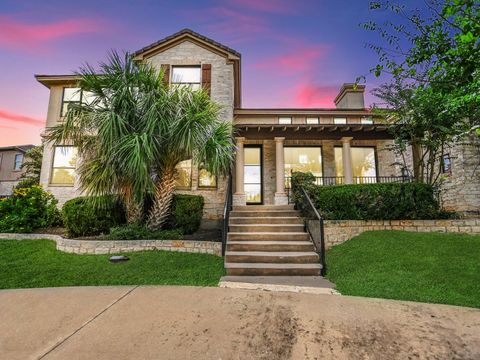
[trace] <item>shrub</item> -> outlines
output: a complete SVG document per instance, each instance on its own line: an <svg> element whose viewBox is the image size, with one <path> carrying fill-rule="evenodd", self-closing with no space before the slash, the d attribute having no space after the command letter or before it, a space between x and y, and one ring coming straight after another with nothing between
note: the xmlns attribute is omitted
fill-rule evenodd
<svg viewBox="0 0 480 360"><path fill-rule="evenodd" d="M173 199L172 210L172 214L170 223L173 228L181 229L184 234L191 234L198 230L203 214L204 200L202 196L194 195L175 194Z"/></svg>
<svg viewBox="0 0 480 360"><path fill-rule="evenodd" d="M50 192L46 192L38 185L27 187L15 188L12 197L0 199L0 232L4 232L27 233L32 231L37 228L53 226L61 224L61 219L59 211L56 206L58 202Z"/></svg>
<svg viewBox="0 0 480 360"><path fill-rule="evenodd" d="M31 187L35 185L39 185L38 179L30 177L29 177L22 179L15 187L15 189L26 188L27 188Z"/></svg>
<svg viewBox="0 0 480 360"><path fill-rule="evenodd" d="M126 225L124 226L114 227L110 229L110 234L106 238L110 240L140 240L144 239L167 240L174 240L182 238L182 234L177 230L168 230L150 231L146 226L142 225Z"/></svg>
<svg viewBox="0 0 480 360"><path fill-rule="evenodd" d="M444 218L449 215L441 211L432 186L421 183L411 182L413 183L388 183L328 186L319 186L308 183L305 187L315 205L325 219L348 220L372 220L427 219ZM300 198L298 193L293 195L295 200Z"/></svg>
<svg viewBox="0 0 480 360"><path fill-rule="evenodd" d="M78 197L70 200L65 203L62 209L62 213L63 221L69 236L74 237L93 235L97 235L103 233L108 233L110 228L121 224L125 222L125 211L123 205L119 200L112 196L107 196L103 197Z"/></svg>

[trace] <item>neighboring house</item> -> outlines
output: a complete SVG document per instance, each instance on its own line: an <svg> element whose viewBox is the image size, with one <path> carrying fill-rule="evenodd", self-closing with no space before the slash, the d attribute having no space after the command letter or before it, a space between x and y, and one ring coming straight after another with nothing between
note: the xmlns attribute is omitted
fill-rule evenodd
<svg viewBox="0 0 480 360"><path fill-rule="evenodd" d="M212 99L223 106L222 115L226 121L233 121L237 132L236 142L238 148L233 177L233 204L287 204L289 177L292 171L311 171L320 185L401 181L404 175L394 153L387 148L393 143L387 127L382 122L382 118L366 109L364 103L364 85L343 84L334 100L336 106L332 108L310 109L275 108L247 109L241 107L241 55L236 51L190 30L186 29L134 52L135 59L165 69L170 83L183 83L196 88L204 87L210 94ZM61 203L82 193L74 170L77 164L75 148L67 145L52 146L45 144L41 178L41 184L55 195ZM205 201L204 226L213 225L221 218L227 185L227 179L213 177L205 171L192 166L191 161L183 161L178 167L177 191L187 193L204 195ZM52 126L62 120L69 103L82 101L82 95L75 86L77 78L73 75L36 75L37 80L50 89L50 96L46 127ZM451 172L455 171L455 159L451 159Z"/></svg>
<svg viewBox="0 0 480 360"><path fill-rule="evenodd" d="M20 178L24 172L21 167L25 159L25 153L35 146L33 145L20 145L16 146L0 147L0 197L11 195L13 187L18 183Z"/></svg>

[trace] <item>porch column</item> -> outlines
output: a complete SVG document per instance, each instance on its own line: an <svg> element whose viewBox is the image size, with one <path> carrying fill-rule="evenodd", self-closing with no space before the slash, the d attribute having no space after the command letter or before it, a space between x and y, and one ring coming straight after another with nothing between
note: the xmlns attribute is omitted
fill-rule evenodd
<svg viewBox="0 0 480 360"><path fill-rule="evenodd" d="M285 168L284 159L284 143L285 137L276 137L274 138L276 145L276 189L274 201L274 205L283 205L288 204L288 199L287 195L285 191L285 181L284 166Z"/></svg>
<svg viewBox="0 0 480 360"><path fill-rule="evenodd" d="M344 182L346 184L352 184L353 182L353 172L352 165L351 150L350 143L353 138L351 137L343 137L341 138L342 144L342 160L343 164Z"/></svg>
<svg viewBox="0 0 480 360"><path fill-rule="evenodd" d="M236 150L235 173L235 191L233 195L233 205L237 206L246 205L246 196L244 190L244 145L245 137L236 137L236 144L237 150Z"/></svg>

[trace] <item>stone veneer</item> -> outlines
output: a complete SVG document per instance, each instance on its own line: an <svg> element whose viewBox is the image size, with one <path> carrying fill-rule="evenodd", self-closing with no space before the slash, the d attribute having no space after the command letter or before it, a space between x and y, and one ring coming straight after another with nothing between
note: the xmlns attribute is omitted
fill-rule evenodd
<svg viewBox="0 0 480 360"><path fill-rule="evenodd" d="M8 234L0 233L0 239L10 239L14 240L33 239L46 239L55 241L57 250L69 253L84 254L116 254L126 252L130 252L150 250L158 250L195 253L206 253L221 256L221 243L217 242L182 240L105 240L101 241L89 240L67 239L58 235L40 234Z"/></svg>
<svg viewBox="0 0 480 360"><path fill-rule="evenodd" d="M340 244L366 231L387 230L397 230L415 232L431 232L454 233L480 234L480 219L454 219L450 220L369 220L365 221L355 220L326 220L324 223L325 246L328 250L332 246Z"/></svg>

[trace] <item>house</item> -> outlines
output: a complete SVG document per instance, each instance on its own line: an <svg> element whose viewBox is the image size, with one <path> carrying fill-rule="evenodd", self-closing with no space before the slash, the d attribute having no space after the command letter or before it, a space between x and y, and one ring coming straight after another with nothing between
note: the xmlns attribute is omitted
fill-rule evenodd
<svg viewBox="0 0 480 360"><path fill-rule="evenodd" d="M12 194L12 189L19 181L24 172L22 165L25 159L25 155L27 151L34 147L34 145L18 145L16 146L0 147L0 197L4 196L8 196Z"/></svg>
<svg viewBox="0 0 480 360"><path fill-rule="evenodd" d="M322 185L400 181L406 176L396 156L389 148L392 143L392 138L383 119L365 108L364 99L365 85L347 84L339 85L339 92L334 100L335 108L302 109L290 108L243 108L241 100L241 56L237 51L188 29L185 29L139 50L133 55L136 60L152 64L156 67L165 69L169 82L207 89L212 99L222 105L222 116L227 121L232 121L237 131L236 140L237 150L233 181L233 204L238 205L254 204L279 205L288 204L289 177L293 171L311 171L317 178L317 183ZM77 160L75 147L67 145L45 145L40 183L58 198L60 203L82 194L75 171ZM205 199L204 227L217 226L222 215L228 180L223 178L217 178L193 166L191 161L183 161L178 166L177 192L203 195ZM61 121L70 103L82 102L82 95L76 87L76 77L72 75L35 75L36 79L50 90L50 96L46 127L52 126ZM478 208L478 194L458 204L459 196L450 197L452 208L470 210ZM450 177L455 178L455 170L462 167L462 163L451 157ZM479 187L477 179L475 185L457 186L459 192L477 191Z"/></svg>

